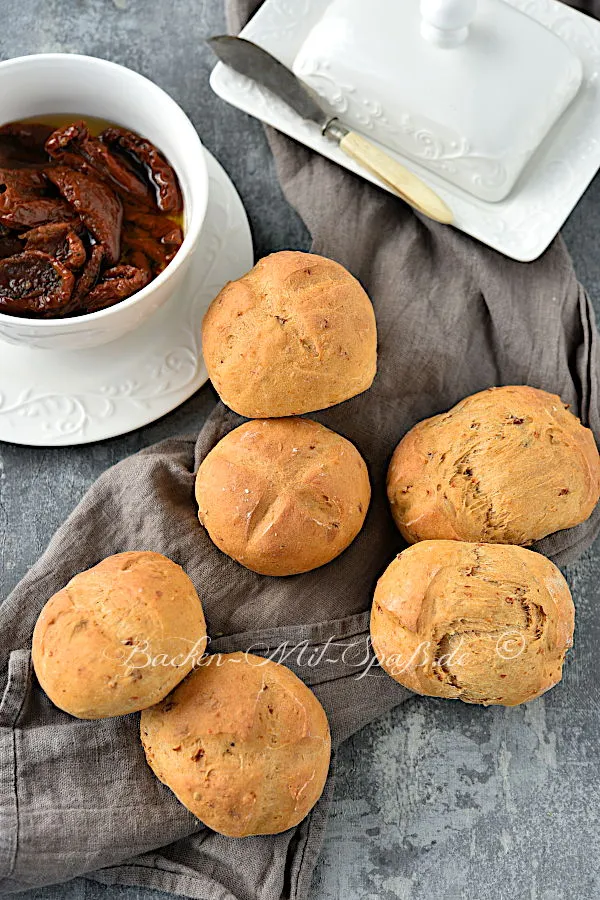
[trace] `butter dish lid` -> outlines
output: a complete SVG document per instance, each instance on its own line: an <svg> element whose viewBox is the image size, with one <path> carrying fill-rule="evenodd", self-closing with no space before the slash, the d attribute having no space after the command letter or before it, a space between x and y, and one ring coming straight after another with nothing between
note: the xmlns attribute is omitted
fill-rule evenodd
<svg viewBox="0 0 600 900"><path fill-rule="evenodd" d="M332 0L307 36L295 58L293 71L319 95L325 106L345 124L408 157L484 201L499 201L508 195L529 159L574 97L582 81L582 65L576 54L555 34L530 17L501 0L395 0Z"/></svg>

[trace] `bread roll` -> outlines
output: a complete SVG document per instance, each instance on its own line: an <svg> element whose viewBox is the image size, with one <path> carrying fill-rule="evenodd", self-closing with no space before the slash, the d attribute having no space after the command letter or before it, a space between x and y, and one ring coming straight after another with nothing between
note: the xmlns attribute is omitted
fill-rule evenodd
<svg viewBox="0 0 600 900"><path fill-rule="evenodd" d="M163 703L143 712L141 720L141 737L148 763L158 778L169 787L182 803L205 824L219 833L233 837L282 832L298 824L310 811L322 793L330 762L330 737L326 714L314 694L287 667L259 657L239 652L207 658Z"/></svg>
<svg viewBox="0 0 600 900"><path fill-rule="evenodd" d="M469 703L513 706L535 698L559 682L566 650L572 645L574 609L569 589L559 570L546 557L517 546L467 543L451 541L423 541L404 551L389 566L376 586L371 616L371 639L380 664L395 680L418 694L462 700Z"/></svg>
<svg viewBox="0 0 600 900"><path fill-rule="evenodd" d="M266 257L242 278L226 285L209 307L204 319L202 333L203 354L210 379L223 402L236 412L248 418L260 418L298 415L332 406L363 392L370 387L376 372L376 324L371 302L358 281L338 263L322 257L297 251L283 251Z"/></svg>
<svg viewBox="0 0 600 900"><path fill-rule="evenodd" d="M309 419L288 418L250 421L230 432L213 448L200 465L196 480L196 494L200 519L214 543L225 553L253 571L266 575L283 576L308 571L329 562L349 546L362 527L370 500L370 487L366 465L356 448L340 435Z"/></svg>
<svg viewBox="0 0 600 900"><path fill-rule="evenodd" d="M591 430L584 428L558 396L525 385L490 389L464 399L448 412L420 422L398 443L388 471L388 495L396 524L409 544L424 539L451 539L527 545L551 533L577 525L590 517L600 494L600 460Z"/></svg>
<svg viewBox="0 0 600 900"><path fill-rule="evenodd" d="M166 557L154 552L127 552L108 557L92 568L77 575L60 591L48 600L37 621L33 635L32 658L36 674L42 688L56 706L76 717L90 719L123 715L157 703L187 675L206 647L206 628L201 603L191 581L181 568Z"/></svg>

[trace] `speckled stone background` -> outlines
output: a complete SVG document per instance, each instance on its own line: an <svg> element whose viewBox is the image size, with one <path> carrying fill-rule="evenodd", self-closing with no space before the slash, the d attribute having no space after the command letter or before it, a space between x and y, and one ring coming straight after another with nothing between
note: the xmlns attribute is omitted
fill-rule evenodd
<svg viewBox="0 0 600 900"><path fill-rule="evenodd" d="M575 650L569 655L563 685L537 701L516 709L481 709L458 703L414 699L355 736L339 753L335 799L324 851L314 882L313 900L433 900L563 900L600 898L599 764L600 710L597 667L600 642L600 551L596 546L567 572L578 611ZM281 195L261 126L212 96L207 79L214 60L202 40L225 29L221 0L0 0L0 58L47 51L83 52L126 64L153 79L170 93L191 117L207 147L217 156L237 186L250 216L257 255L286 247L309 248L309 235ZM73 449L29 449L0 443L0 597L4 597L43 550L51 534L102 470L138 449L174 433L199 429L216 399L207 386L179 410L151 426L119 439ZM580 278L600 309L600 179L596 179L563 231ZM26 897L51 900L80 898L134 900L164 897L158 892L106 887L81 879L69 885L29 892Z"/></svg>

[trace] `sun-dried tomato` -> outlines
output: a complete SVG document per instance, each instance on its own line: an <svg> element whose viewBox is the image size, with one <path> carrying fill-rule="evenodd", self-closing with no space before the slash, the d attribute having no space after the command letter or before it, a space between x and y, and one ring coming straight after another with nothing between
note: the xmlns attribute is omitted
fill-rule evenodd
<svg viewBox="0 0 600 900"><path fill-rule="evenodd" d="M62 163L88 174L94 174L118 188L127 196L131 196L147 205L152 201L152 196L148 185L138 177L127 162L114 155L106 144L91 135L84 121L79 121L54 131L47 140L45 146L48 155Z"/></svg>
<svg viewBox="0 0 600 900"><path fill-rule="evenodd" d="M46 253L61 262L68 268L72 270L80 269L86 263L86 251L82 240L75 232L71 223L58 223L43 225L24 233L20 238L25 241L25 250L39 250Z"/></svg>
<svg viewBox="0 0 600 900"><path fill-rule="evenodd" d="M100 134L100 140L114 149L118 149L132 156L145 170L156 191L156 202L159 209L164 212L177 213L182 210L182 199L177 176L172 168L156 147L147 140L134 133L118 127L109 127Z"/></svg>
<svg viewBox="0 0 600 900"><path fill-rule="evenodd" d="M17 255L0 260L0 311L8 314L21 315L25 314L43 316L49 313L57 314L67 304L71 296L75 280L73 273L58 261L39 251L26 251Z"/></svg>
<svg viewBox="0 0 600 900"><path fill-rule="evenodd" d="M87 312L86 301L88 294L97 283L100 276L104 252L101 245L96 244L91 247L91 251L83 269L76 280L72 295L68 303L61 312L61 316L69 316L82 314Z"/></svg>
<svg viewBox="0 0 600 900"><path fill-rule="evenodd" d="M47 176L57 188L97 241L103 245L107 262L111 265L116 263L120 255L120 249L122 214L122 205L117 195L95 176L82 173L64 166L57 166L46 170Z"/></svg>
<svg viewBox="0 0 600 900"><path fill-rule="evenodd" d="M86 302L87 312L92 312L112 305L130 296L144 287L150 279L146 273L136 267L128 265L121 265L107 270L104 274L103 279L98 285L89 292Z"/></svg>
<svg viewBox="0 0 600 900"><path fill-rule="evenodd" d="M61 197L49 197L49 186L43 172L32 169L24 168L20 169L0 169L0 224L16 230L30 229L49 222L65 221L73 218L73 213Z"/></svg>

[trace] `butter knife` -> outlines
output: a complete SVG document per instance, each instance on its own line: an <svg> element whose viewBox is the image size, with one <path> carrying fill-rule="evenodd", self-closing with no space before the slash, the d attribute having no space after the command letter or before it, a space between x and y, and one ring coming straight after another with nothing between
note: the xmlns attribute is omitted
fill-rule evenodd
<svg viewBox="0 0 600 900"><path fill-rule="evenodd" d="M436 221L447 224L453 221L452 212L440 197L419 178L363 136L346 128L337 117L331 117L324 111L308 88L285 66L260 46L241 38L223 35L210 38L208 42L219 59L231 68L265 87L282 100L304 119L316 122L323 135L337 143L343 152L388 185L405 201L413 207Z"/></svg>

